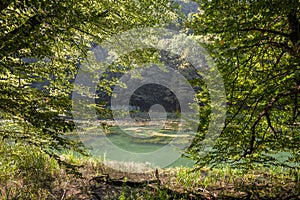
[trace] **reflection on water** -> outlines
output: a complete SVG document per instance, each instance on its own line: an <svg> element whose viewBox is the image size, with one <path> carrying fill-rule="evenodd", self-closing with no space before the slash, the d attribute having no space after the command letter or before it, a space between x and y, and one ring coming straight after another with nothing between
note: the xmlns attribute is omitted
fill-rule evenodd
<svg viewBox="0 0 300 200"><path fill-rule="evenodd" d="M81 128L82 130L76 133L74 132L68 136L74 138L72 139L80 140L84 143L86 147L90 149L93 155L99 155L99 156L104 154L103 150L107 145L109 149L108 143L110 143L122 150L133 153L149 153L154 152L162 148L172 142L175 146L178 145L178 147L183 146L190 143L191 138L188 134L184 134L177 132L179 125L173 122L173 124L165 124L162 126L158 123L143 122L135 125L129 124L124 124L121 128L112 123L105 123L105 128L102 123L100 127L100 125L91 127L87 126ZM193 161L184 157L183 156L167 167L185 166L190 167L193 165Z"/></svg>

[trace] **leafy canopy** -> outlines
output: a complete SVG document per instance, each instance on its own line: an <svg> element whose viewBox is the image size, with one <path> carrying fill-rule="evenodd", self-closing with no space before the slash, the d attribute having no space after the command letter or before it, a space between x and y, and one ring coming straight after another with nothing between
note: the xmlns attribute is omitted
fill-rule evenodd
<svg viewBox="0 0 300 200"><path fill-rule="evenodd" d="M210 52L223 76L226 88L228 109L225 127L213 151L203 159L198 156L199 148L195 142L190 151L199 164L219 164L223 162L229 162L236 164L254 162L285 165L293 168L300 159L299 145L300 137L299 95L300 89L300 4L298 0L275 1L257 0L241 1L231 0L224 2L212 0L200 0L199 5L199 12L193 15L187 26L194 30L194 35L201 36L205 40L203 44ZM288 154L284 162L276 158L281 158L283 154Z"/></svg>
<svg viewBox="0 0 300 200"><path fill-rule="evenodd" d="M4 140L27 143L35 146L53 156L61 162L58 152L64 149L75 150L84 154L85 152L81 145L65 137L63 133L72 130L74 126L73 122L69 120L71 108L70 94L72 87L72 81L75 77L80 60L84 59L86 53L91 47L91 41L100 43L104 39L116 33L133 28L167 23L174 15L167 0L150 2L145 0L136 1L132 0L113 0L88 0L78 1L68 0L56 1L17 0L13 1L2 1L0 8L0 115L0 139Z"/></svg>

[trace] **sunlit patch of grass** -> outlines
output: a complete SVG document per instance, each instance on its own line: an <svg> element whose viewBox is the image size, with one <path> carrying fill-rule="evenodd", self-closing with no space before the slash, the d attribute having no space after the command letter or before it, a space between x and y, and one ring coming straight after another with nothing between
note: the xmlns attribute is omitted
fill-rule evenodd
<svg viewBox="0 0 300 200"><path fill-rule="evenodd" d="M77 199L76 194L80 193L87 198L89 190L88 186L89 186L88 180L103 173L103 158L85 157L81 156L71 151L62 152L61 158L71 164L79 166L83 166L77 170L82 173L84 177L82 179L78 178L71 174L67 174L66 170L64 166L60 166L56 160L48 155L42 152L39 148L24 144L18 143L8 143L0 142L0 200L23 199Z"/></svg>
<svg viewBox="0 0 300 200"><path fill-rule="evenodd" d="M56 161L40 151L39 149L28 145L20 144L8 144L2 142L0 146L0 199L45 199L49 194L49 189L53 180L53 176L59 172L59 167Z"/></svg>
<svg viewBox="0 0 300 200"><path fill-rule="evenodd" d="M198 193L207 193L207 196L215 198L215 197L222 198L224 197L241 198L247 197L252 199L269 198L274 198L281 195L283 198L286 193L290 192L294 195L300 195L298 184L300 183L295 177L295 170L293 170L281 167L267 167L257 166L252 169L246 170L236 168L232 168L229 166L221 166L223 167L210 169L201 169L194 171L187 168L181 168L177 171L176 180L177 187L181 187L186 191L192 191Z"/></svg>
<svg viewBox="0 0 300 200"><path fill-rule="evenodd" d="M244 169L233 168L230 166L221 166L218 168L201 168L194 171L190 168L181 167L164 169L159 169L161 184L154 184L139 188L133 188L125 185L114 194L110 194L112 199L186 199L191 195L198 194L206 199L231 198L268 199L268 198L287 199L293 194L295 199L300 198L299 181L299 169L290 169L282 167L271 167L255 166L246 170ZM108 173L110 175L119 173L118 171L105 167L103 163L108 163L104 155L101 157L83 157L71 151L67 151L61 152L61 158L66 161L74 165L83 166L78 170L83 173L83 178L79 179L72 175L67 174L63 167L58 165L56 160L41 152L38 148L23 144L5 143L0 143L0 199L8 200L9 199L79 199L90 198L91 188L90 180L94 177ZM142 171L141 175L146 173L144 164L128 163L121 163L123 168L127 165L133 170ZM140 173L134 176L133 181L140 181ZM149 172L152 176L145 176L151 180L155 179L155 173ZM97 183L94 188L101 187L101 183Z"/></svg>

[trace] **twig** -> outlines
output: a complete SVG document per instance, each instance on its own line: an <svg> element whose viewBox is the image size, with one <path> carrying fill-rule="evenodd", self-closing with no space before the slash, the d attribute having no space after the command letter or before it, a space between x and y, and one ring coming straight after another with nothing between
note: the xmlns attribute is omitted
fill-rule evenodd
<svg viewBox="0 0 300 200"><path fill-rule="evenodd" d="M66 192L68 190L65 189L61 198L59 199L62 200L65 198Z"/></svg>

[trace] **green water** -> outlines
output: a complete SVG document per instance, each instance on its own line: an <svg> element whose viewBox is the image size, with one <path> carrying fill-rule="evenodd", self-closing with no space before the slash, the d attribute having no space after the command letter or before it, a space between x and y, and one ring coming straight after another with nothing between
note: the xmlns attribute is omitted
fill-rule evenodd
<svg viewBox="0 0 300 200"><path fill-rule="evenodd" d="M136 154L145 153L143 154L151 153L155 155L155 152L157 152L165 146L170 144L173 140L173 145L177 145L180 146L189 143L189 138L184 135L180 135L176 129L169 128L165 129L158 126L146 126L148 127L141 126L137 126L133 127L128 125L121 128L117 126L112 126L107 129L104 132L103 129L98 127L92 128L86 131L83 131L78 134L74 134L70 137L76 138L82 141L87 148L90 149L93 155L105 156L106 150L112 154L118 155L120 153L114 149L109 149L113 146L125 152ZM179 155L178 159L176 159L168 165L163 167L176 167L180 166L189 167L193 166L194 161ZM163 159L168 157L167 151L165 156L160 154L162 153L158 153L158 159ZM176 138L175 143L174 138Z"/></svg>

